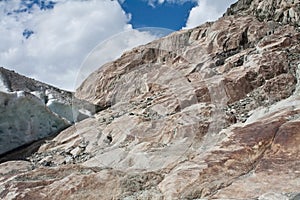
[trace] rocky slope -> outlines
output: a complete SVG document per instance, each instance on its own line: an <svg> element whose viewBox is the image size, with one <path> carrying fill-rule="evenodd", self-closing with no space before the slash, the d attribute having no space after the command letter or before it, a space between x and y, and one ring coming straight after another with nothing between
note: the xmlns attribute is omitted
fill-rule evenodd
<svg viewBox="0 0 300 200"><path fill-rule="evenodd" d="M300 143L300 100L299 95L300 43L300 35L297 23L291 20L284 21L271 17L266 21L260 17L260 13L270 9L255 9L258 1L241 0L228 10L226 15L215 22L205 24L193 29L179 31L161 39L127 52L120 58L103 66L89 76L76 92L77 97L107 108L91 117L61 132L58 136L42 145L36 153L29 157L27 161L12 161L0 164L0 198L7 199L163 199L258 199L262 200L285 199L295 200L300 198L300 173L299 169ZM258 2L261 8L268 8L272 1L276 11L284 8L285 3L299 15L299 2L290 0L274 1L263 0Z"/></svg>
<svg viewBox="0 0 300 200"><path fill-rule="evenodd" d="M52 135L61 131L72 124L74 120L80 120L89 117L81 113L83 108L80 102L84 102L73 98L72 92L64 91L18 74L13 71L6 70L5 68L0 68L0 149L1 160L3 160L3 156L8 152L24 145L29 144L35 141ZM91 109L94 108L89 104L85 103L85 105L90 105ZM73 105L81 105L81 106L72 106ZM83 107L88 108L88 106Z"/></svg>
<svg viewBox="0 0 300 200"><path fill-rule="evenodd" d="M259 20L264 21L275 21L284 24L291 24L295 26L300 26L300 14L299 16L300 11L299 0L244 0L240 0L229 8L225 14L226 15L240 15L238 16L252 15L256 16Z"/></svg>

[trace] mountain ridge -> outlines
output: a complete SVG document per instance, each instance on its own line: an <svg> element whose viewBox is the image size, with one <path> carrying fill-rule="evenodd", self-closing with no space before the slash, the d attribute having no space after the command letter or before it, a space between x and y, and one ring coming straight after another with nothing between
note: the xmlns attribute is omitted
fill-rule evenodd
<svg viewBox="0 0 300 200"><path fill-rule="evenodd" d="M71 97L71 92L64 90L62 90L57 87L49 85L31 78L29 78L23 75L19 74L13 70L9 70L3 67L0 67L0 72L1 80L7 89L8 92L13 91L22 91L29 92L41 90L41 88L44 90L48 89L57 90L67 93L67 95Z"/></svg>

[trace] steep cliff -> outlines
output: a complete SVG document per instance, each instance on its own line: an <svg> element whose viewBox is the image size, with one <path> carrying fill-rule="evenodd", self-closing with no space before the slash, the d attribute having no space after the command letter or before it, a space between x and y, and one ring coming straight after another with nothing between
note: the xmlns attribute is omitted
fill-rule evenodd
<svg viewBox="0 0 300 200"><path fill-rule="evenodd" d="M142 199L258 199L298 199L300 195L299 157L300 153L300 109L299 86L300 51L300 35L298 26L299 2L290 0L274 1L240 0L228 10L224 16L215 22L205 24L190 30L183 30L127 52L118 59L103 66L89 76L75 93L76 97L107 108L91 117L61 132L58 136L42 145L39 150L26 161L11 161L0 165L0 197L15 199ZM284 21L286 9L296 11ZM281 9L284 17L274 17ZM268 12L263 19L260 13Z"/></svg>

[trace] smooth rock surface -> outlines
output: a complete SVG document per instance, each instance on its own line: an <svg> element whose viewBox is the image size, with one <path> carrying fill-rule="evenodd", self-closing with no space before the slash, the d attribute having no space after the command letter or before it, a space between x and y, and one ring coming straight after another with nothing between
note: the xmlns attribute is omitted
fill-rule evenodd
<svg viewBox="0 0 300 200"><path fill-rule="evenodd" d="M15 164L13 161L1 164L0 171L4 178L0 179L0 198L7 199L153 199L161 200L186 199L285 199L294 200L299 198L300 186L299 158L300 154L300 84L300 33L293 22L281 23L276 20L265 22L255 15L251 15L251 7L244 6L244 11L250 13L238 15L235 11L213 23L208 23L193 29L180 31L158 40L124 53L122 57L113 62L106 64L89 76L76 92L76 97L106 108L87 119L75 124L41 146L37 152L29 157L27 162ZM280 11L284 2L298 6L297 1L282 0L280 4L274 4ZM9 173L9 163L17 169L14 173ZM237 5L249 3L257 1L240 0ZM259 1L268 5L270 1Z"/></svg>

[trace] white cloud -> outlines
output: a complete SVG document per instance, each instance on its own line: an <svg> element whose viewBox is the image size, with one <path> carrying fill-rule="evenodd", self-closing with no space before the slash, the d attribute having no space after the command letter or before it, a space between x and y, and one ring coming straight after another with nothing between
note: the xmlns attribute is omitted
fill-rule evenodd
<svg viewBox="0 0 300 200"><path fill-rule="evenodd" d="M197 0L144 0L147 1L150 3L155 4L162 4L166 2L166 3L170 3L181 4L188 2L197 2Z"/></svg>
<svg viewBox="0 0 300 200"><path fill-rule="evenodd" d="M155 1L161 4L165 2L170 3L182 4L190 1L191 2L197 2L197 0L152 0Z"/></svg>
<svg viewBox="0 0 300 200"><path fill-rule="evenodd" d="M36 4L27 12L15 13L11 11L27 7L20 4L21 0L10 0L0 1L0 65L14 70L22 74L65 89L73 89L78 71L81 64L84 59L95 46L111 36L124 31L133 30L129 23L130 15L125 13L117 1L105 0L58 0L53 9L45 10L41 10ZM230 3L237 1L235 0L199 0L198 6L192 9L186 26L189 28L196 26L208 20L214 20L223 13ZM106 50L101 53L101 60L97 60L99 63L113 59L120 55L123 50L149 41L153 39L152 35L136 32L134 34L130 34L123 40L116 39L114 43L107 46ZM155 5L167 2L172 3L183 3L187 0L144 0ZM24 29L35 32L27 40L23 35ZM121 2L126 0L118 0Z"/></svg>
<svg viewBox="0 0 300 200"><path fill-rule="evenodd" d="M154 8L157 6L155 5L166 3L181 4L188 2L197 2L197 0L142 0L149 3L147 4L151 6ZM119 0L120 3L123 3L127 0Z"/></svg>
<svg viewBox="0 0 300 200"><path fill-rule="evenodd" d="M230 5L231 4L237 1L238 0L221 0L223 1L217 0L198 0L198 5L191 10L185 28L193 28L202 24L208 21L213 21L217 19L223 15L223 14Z"/></svg>
<svg viewBox="0 0 300 200"><path fill-rule="evenodd" d="M0 65L14 70L18 72L65 89L73 89L74 83L81 63L88 54L98 43L115 34L124 31L133 29L128 23L130 16L124 12L117 1L105 0L88 0L75 1L69 0L61 0L55 5L53 9L45 10L40 10L38 6L34 6L30 12L14 13L7 15L8 12L20 8L20 0L6 1L0 3ZM27 40L22 34L25 29L32 30L34 33ZM150 38L138 39L148 42ZM128 43L127 48L135 44Z"/></svg>

